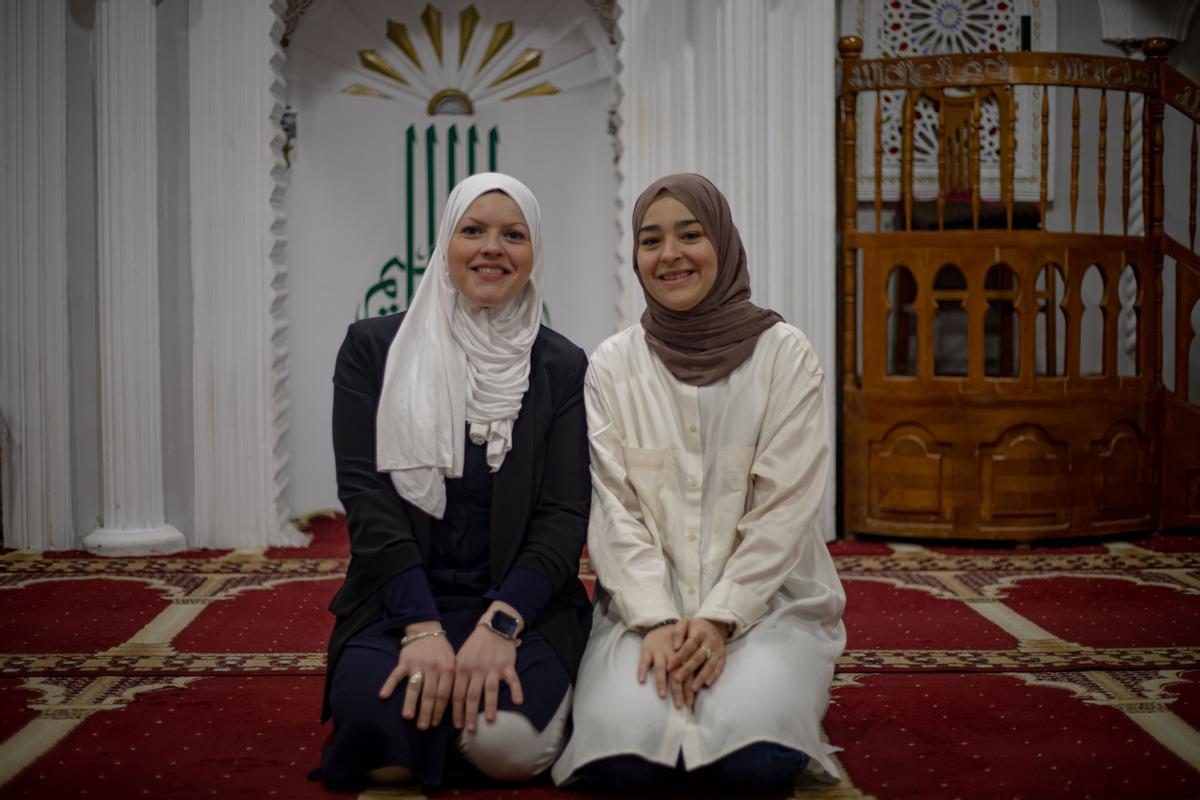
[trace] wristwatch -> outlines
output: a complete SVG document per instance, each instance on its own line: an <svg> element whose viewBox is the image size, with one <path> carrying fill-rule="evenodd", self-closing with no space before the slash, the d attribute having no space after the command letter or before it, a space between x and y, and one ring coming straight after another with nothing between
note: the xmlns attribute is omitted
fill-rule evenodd
<svg viewBox="0 0 1200 800"><path fill-rule="evenodd" d="M518 619L502 610L498 609L488 618L478 624L485 626L497 634L515 643L519 643L517 636L520 627L520 623Z"/></svg>

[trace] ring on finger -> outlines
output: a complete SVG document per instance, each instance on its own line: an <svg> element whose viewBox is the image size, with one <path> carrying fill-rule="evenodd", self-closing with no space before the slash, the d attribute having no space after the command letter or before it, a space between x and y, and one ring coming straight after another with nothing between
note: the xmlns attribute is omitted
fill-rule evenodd
<svg viewBox="0 0 1200 800"><path fill-rule="evenodd" d="M424 678L422 671L418 671L410 674L408 681L410 686L419 686L423 682Z"/></svg>
<svg viewBox="0 0 1200 800"><path fill-rule="evenodd" d="M712 648L708 646L704 646L705 659L706 661L711 660L714 654L714 652Z"/></svg>

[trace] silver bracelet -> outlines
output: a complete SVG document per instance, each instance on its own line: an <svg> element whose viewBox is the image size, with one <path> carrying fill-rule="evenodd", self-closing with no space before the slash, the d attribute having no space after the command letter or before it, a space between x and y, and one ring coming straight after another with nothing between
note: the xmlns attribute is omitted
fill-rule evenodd
<svg viewBox="0 0 1200 800"><path fill-rule="evenodd" d="M402 648L420 639L431 637L446 637L446 631L442 629L427 631L406 636L401 639L400 646Z"/></svg>

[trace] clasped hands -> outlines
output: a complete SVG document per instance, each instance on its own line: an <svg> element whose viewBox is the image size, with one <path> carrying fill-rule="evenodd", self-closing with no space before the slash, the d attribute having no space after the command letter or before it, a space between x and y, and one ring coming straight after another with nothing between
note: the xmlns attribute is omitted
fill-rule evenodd
<svg viewBox="0 0 1200 800"><path fill-rule="evenodd" d="M646 633L643 640L637 678L643 684L653 671L658 695L665 700L669 684L675 708L692 707L699 690L712 686L723 671L726 655L726 629L723 623L700 618L692 618L661 626Z"/></svg>
<svg viewBox="0 0 1200 800"><path fill-rule="evenodd" d="M416 721L417 729L425 730L440 724L446 710L450 705L454 727L473 733L477 730L481 699L485 718L490 723L495 722L501 681L507 683L514 703L523 704L523 692L516 669L517 644L480 625L476 627L456 654L445 636L431 636L414 641L401 648L397 665L389 675L379 693L381 699L389 698L401 682L407 680L402 711L403 719ZM413 624L405 628L406 637L441 629L441 623L434 621ZM516 617L516 610L506 604L496 603L483 615L485 620L497 607ZM417 674L421 676L418 681L410 678Z"/></svg>

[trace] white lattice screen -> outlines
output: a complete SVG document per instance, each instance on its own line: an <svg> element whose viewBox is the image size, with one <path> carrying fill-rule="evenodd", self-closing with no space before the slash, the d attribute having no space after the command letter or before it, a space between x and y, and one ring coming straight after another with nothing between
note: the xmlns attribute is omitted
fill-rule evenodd
<svg viewBox="0 0 1200 800"><path fill-rule="evenodd" d="M1055 47L1056 0L854 0L843 4L843 31L860 36L864 40L863 59L975 52L1008 52L1022 49L1022 26L1029 28L1028 46L1030 50L1052 51ZM884 200L899 199L900 160L903 92L871 92L861 95L858 110L857 194L861 201L874 199L874 122L876 97L880 97L884 162L882 185ZM1040 195L1041 87L1018 87L1016 91L1017 143L1014 190L1017 200L1038 200ZM914 196L919 199L931 199L937 195L937 114L934 105L923 96L914 108ZM994 97L982 102L981 193L985 199L999 199L999 113Z"/></svg>

